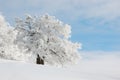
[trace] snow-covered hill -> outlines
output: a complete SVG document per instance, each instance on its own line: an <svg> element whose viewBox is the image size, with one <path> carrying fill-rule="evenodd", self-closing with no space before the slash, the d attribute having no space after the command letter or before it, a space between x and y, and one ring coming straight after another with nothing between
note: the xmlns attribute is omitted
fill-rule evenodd
<svg viewBox="0 0 120 80"><path fill-rule="evenodd" d="M39 65L28 63L16 61L4 60L0 60L0 80L120 80L120 58L118 56L114 55L110 55L104 56L106 55L99 57L97 56L93 57L92 55L92 59L84 59L77 65L69 67L60 68L60 67L58 68L50 66L45 66Z"/></svg>

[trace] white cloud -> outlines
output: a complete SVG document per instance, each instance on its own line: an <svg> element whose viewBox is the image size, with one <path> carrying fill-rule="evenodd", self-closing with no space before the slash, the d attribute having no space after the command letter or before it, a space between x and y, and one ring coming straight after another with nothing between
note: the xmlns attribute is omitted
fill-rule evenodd
<svg viewBox="0 0 120 80"><path fill-rule="evenodd" d="M120 59L120 52L118 51L110 51L112 52L106 51L81 51L82 56L83 54L84 59L89 59L87 60L92 59L105 59L103 58L109 59L111 56L112 59L111 60L115 59L119 59L120 61L119 57Z"/></svg>
<svg viewBox="0 0 120 80"><path fill-rule="evenodd" d="M20 7L19 8L26 5L29 7L38 8L38 7L44 9L42 10L47 12L54 13L59 13L61 11L67 15L69 15L69 17L77 18L75 17L79 16L77 17L83 16L87 18L92 17L101 17L110 19L110 18L114 19L112 18L118 18L116 17L120 16L120 9L119 11L120 5L119 6L120 1L118 0L22 0L18 1L14 0L10 1L12 0L9 0L5 2L6 4L6 5L16 8Z"/></svg>
<svg viewBox="0 0 120 80"><path fill-rule="evenodd" d="M24 15L24 13L37 14L49 13L50 15L54 15L58 17L59 18L64 19L64 21L66 21L70 23L75 22L81 19L81 20L86 19L84 20L89 20L94 21L90 23L92 24L89 28L87 27L90 32L94 31L99 32L106 32L106 28L105 30L96 30L96 26L100 25L103 26L104 24L108 24L106 22L110 23L110 25L108 26L112 31L114 28L115 32L116 30L118 31L120 25L119 22L115 22L118 21L119 21L120 13L120 4L119 6L120 0L3 0L5 1L0 1L1 5L0 4L0 8L6 9L10 10L9 14L12 16L17 16ZM97 19L102 19L98 21L97 20ZM78 26L77 28L82 28ZM3 2L4 4L3 6L2 4ZM86 26L84 26L86 30ZM115 25L115 26L112 25L116 24ZM84 30L82 29L81 29L82 31ZM81 26L83 25L79 25ZM79 30L78 32L80 32Z"/></svg>
<svg viewBox="0 0 120 80"><path fill-rule="evenodd" d="M68 17L72 17L74 18L78 16L78 17L83 16L87 18L92 17L102 17L107 19L111 19L109 18L113 19L118 17L119 15L120 17L120 10L119 12L120 4L119 6L120 1L118 0L99 0L101 1L95 0L57 0L59 1L54 0L50 1L52 0L45 0L43 1L37 2L37 5L40 5L38 4L39 2L41 6L42 3L43 10L44 8L47 12L48 11L56 10L56 12L63 11L63 13L67 13L66 14L70 16ZM36 1L31 2L33 3Z"/></svg>

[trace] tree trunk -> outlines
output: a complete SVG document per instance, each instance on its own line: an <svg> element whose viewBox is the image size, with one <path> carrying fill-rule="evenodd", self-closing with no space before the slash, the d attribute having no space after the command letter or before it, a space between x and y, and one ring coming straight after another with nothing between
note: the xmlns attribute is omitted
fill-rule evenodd
<svg viewBox="0 0 120 80"><path fill-rule="evenodd" d="M45 65L44 64L44 60L38 55L40 54L37 54L36 63L37 64Z"/></svg>

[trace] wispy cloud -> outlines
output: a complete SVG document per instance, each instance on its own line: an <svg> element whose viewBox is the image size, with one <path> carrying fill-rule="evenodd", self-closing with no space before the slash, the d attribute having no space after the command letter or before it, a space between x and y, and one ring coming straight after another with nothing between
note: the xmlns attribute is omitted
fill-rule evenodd
<svg viewBox="0 0 120 80"><path fill-rule="evenodd" d="M120 16L120 10L119 12L120 4L119 6L120 1L118 0L98 0L100 1L96 0L22 0L18 1L14 0L5 0L3 1L1 1L1 5L2 3L3 2L7 8L7 6L8 6L12 8L17 8L15 9L22 7L27 8L23 6L25 6L35 8L41 8L44 10L42 11L49 12L56 14L60 12L61 13L62 13L61 11L67 15L72 17L74 18L78 18L73 16L78 16L78 17L80 16L88 18L93 17L101 17L110 19L114 19Z"/></svg>
<svg viewBox="0 0 120 80"><path fill-rule="evenodd" d="M29 12L34 14L39 13L49 13L53 15L59 16L64 18L65 17L69 20L74 21L82 19L90 19L92 22L93 18L95 20L102 19L98 21L97 24L103 24L109 21L112 21L118 19L120 16L120 9L119 11L120 5L119 6L120 1L118 0L98 0L100 1L96 0L18 0L20 1L16 0L3 0L5 1L0 1L0 10L3 11L5 10L3 9L10 10L12 11L8 13L12 15L19 14L23 12L24 15L25 12Z"/></svg>

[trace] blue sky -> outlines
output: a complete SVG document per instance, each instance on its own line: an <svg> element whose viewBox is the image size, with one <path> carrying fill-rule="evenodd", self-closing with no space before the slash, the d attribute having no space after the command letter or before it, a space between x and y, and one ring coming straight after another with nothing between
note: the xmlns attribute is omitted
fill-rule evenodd
<svg viewBox="0 0 120 80"><path fill-rule="evenodd" d="M6 20L9 22L13 25L15 16L16 17L24 17L25 14L28 13L32 15L41 15L45 13L47 13L54 16L62 21L71 25L72 29L72 35L71 40L75 42L81 42L83 46L83 51L120 51L120 9L120 0L0 0L0 10L1 14L5 16Z"/></svg>

